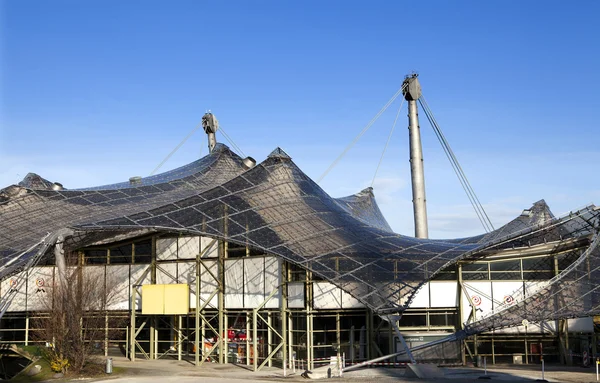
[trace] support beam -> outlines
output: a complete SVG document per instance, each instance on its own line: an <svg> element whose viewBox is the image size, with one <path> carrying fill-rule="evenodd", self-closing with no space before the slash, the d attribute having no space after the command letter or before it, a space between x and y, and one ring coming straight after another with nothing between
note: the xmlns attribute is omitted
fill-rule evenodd
<svg viewBox="0 0 600 383"><path fill-rule="evenodd" d="M419 123L418 120L417 101L421 96L421 88L416 73L405 78L403 85L403 93L408 104L410 155L411 174L413 201L415 230L415 237L420 238L428 238L427 212L426 207L425 186L422 148Z"/></svg>
<svg viewBox="0 0 600 383"><path fill-rule="evenodd" d="M412 364L416 364L416 361L410 349L407 344L398 327L398 322L400 318L399 316L391 316L391 315L387 317L390 325L394 330L397 337L398 337Z"/></svg>
<svg viewBox="0 0 600 383"><path fill-rule="evenodd" d="M221 364L225 363L225 356L226 352L224 349L226 345L224 339L226 336L225 332L224 313L224 289L223 289L225 277L225 265L224 260L226 251L225 247L225 243L221 241L218 248L218 268L219 280L222 282L219 284L218 297L218 337L219 351L218 359Z"/></svg>
<svg viewBox="0 0 600 383"><path fill-rule="evenodd" d="M284 373L284 378L286 375L286 369L288 360L287 339L287 293L286 289L287 277L287 264L284 262L281 263L282 282L280 286L280 302L281 316L280 320L281 326L281 334L282 356L282 361Z"/></svg>
<svg viewBox="0 0 600 383"><path fill-rule="evenodd" d="M194 350L194 362L195 366L199 366L200 362L200 347L204 345L204 341L203 334L200 333L200 302L201 286L200 281L201 275L200 271L201 265L201 254L198 254L196 258L195 289L195 327Z"/></svg>
<svg viewBox="0 0 600 383"><path fill-rule="evenodd" d="M378 362L379 362L398 356L406 354L405 350L402 351L386 355L357 364L342 369L343 372L347 372L353 370ZM428 348L433 346L451 341L461 340L459 337L458 339L455 333L447 337L421 345L413 347L412 351L415 351Z"/></svg>
<svg viewBox="0 0 600 383"><path fill-rule="evenodd" d="M267 320L258 312L273 298L273 296L283 288L284 284L280 284L277 288L275 288L265 300L253 310L253 318L252 322L253 332L253 369L255 372L260 370L266 363L271 363L271 359L277 350L283 347L283 355L285 359L286 346L286 336L285 332L279 333L271 324L272 311L267 313ZM268 333L267 345L269 354L265 360L259 366L257 362L258 356L258 322L260 318L267 326L267 335ZM271 341L272 334L276 335L280 340L280 342L275 349L272 349L272 339ZM285 317L282 317L280 322L282 323L282 330L285 330Z"/></svg>

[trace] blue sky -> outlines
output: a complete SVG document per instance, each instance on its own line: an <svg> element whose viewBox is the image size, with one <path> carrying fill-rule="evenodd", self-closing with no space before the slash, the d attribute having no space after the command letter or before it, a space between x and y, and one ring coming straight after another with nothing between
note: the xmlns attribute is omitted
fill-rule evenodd
<svg viewBox="0 0 600 383"><path fill-rule="evenodd" d="M40 1L1 1L0 187L19 182L29 171L72 188L120 182L134 175L147 176L199 122L206 110L214 111L226 133L249 155L261 162L274 147L281 146L310 177L317 179L399 87L405 74L417 71L428 102L493 223L500 226L543 197L557 215L593 202L600 205L599 148L600 72L599 26L600 1L563 2L401 1ZM434 239L478 234L483 230L426 120L421 113L430 232ZM386 217L397 233L413 234L406 110L405 105L375 184L375 195ZM369 186L401 100L397 101L320 184L334 197L348 195ZM188 163L207 153L205 136L200 129L161 169L166 170Z"/></svg>

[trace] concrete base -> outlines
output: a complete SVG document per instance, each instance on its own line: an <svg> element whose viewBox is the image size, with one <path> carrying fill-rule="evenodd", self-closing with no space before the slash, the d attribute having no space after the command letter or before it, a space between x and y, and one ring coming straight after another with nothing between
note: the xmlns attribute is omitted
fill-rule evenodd
<svg viewBox="0 0 600 383"><path fill-rule="evenodd" d="M435 365L425 364L408 364L405 373L405 377L425 379L440 378L444 378L444 371Z"/></svg>
<svg viewBox="0 0 600 383"><path fill-rule="evenodd" d="M340 372L337 365L329 365L321 367L311 370L312 371L307 370L301 374L302 377L312 379L323 379L340 377Z"/></svg>

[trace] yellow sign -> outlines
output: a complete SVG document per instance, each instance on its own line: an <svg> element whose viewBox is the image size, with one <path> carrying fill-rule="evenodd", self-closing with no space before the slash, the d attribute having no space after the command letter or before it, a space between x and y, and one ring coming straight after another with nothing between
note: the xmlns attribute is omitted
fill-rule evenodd
<svg viewBox="0 0 600 383"><path fill-rule="evenodd" d="M184 315L189 313L189 284L168 284L166 285L142 285L142 314L147 315Z"/></svg>

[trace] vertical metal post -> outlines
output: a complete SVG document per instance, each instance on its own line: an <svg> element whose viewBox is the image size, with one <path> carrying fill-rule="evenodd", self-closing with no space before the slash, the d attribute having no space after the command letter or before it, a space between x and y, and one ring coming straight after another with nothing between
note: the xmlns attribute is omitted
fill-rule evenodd
<svg viewBox="0 0 600 383"><path fill-rule="evenodd" d="M226 363L227 355L227 330L224 315L225 317L225 302L224 298L225 280L225 258L227 258L228 244L226 241L220 241L220 246L218 247L219 255L218 253L219 265L219 292L218 297L219 303L218 316L219 334L220 332L219 343L219 363ZM226 205L223 209L223 228L224 236L227 237L228 229L228 211Z"/></svg>
<svg viewBox="0 0 600 383"><path fill-rule="evenodd" d="M487 356L485 356L484 359L484 375L487 376Z"/></svg>
<svg viewBox="0 0 600 383"><path fill-rule="evenodd" d="M271 355L272 349L272 329L271 331L272 323L272 313L269 311L267 315L267 355ZM268 366L272 368L272 358L269 358L268 362Z"/></svg>
<svg viewBox="0 0 600 383"><path fill-rule="evenodd" d="M307 270L306 273L306 295L305 299L306 319L306 358L307 362L306 367L307 370L311 370L313 367L313 347L312 314L313 291L312 278L312 273Z"/></svg>
<svg viewBox="0 0 600 383"><path fill-rule="evenodd" d="M253 359L252 357L253 365L253 371L257 372L258 364L258 320L257 311L255 308L253 311L252 321L253 331L252 335L253 351Z"/></svg>
<svg viewBox="0 0 600 383"><path fill-rule="evenodd" d="M105 323L104 350L104 356L107 357L108 355L108 350L109 339L108 331L109 333L108 324L109 323L108 316L108 312L106 312L105 315Z"/></svg>
<svg viewBox="0 0 600 383"><path fill-rule="evenodd" d="M130 340L129 333L129 327L126 327L126 340L125 338L126 345L125 349L126 351L126 359L129 359L130 348L129 345Z"/></svg>
<svg viewBox="0 0 600 383"><path fill-rule="evenodd" d="M310 308L307 317L308 326L307 327L307 369L314 369L314 348L313 346L314 342L313 334L314 336L313 328L314 326L313 321L313 317L312 308Z"/></svg>
<svg viewBox="0 0 600 383"><path fill-rule="evenodd" d="M182 335L182 316L178 314L177 333L178 336L177 341L178 361L182 361L182 344L183 340Z"/></svg>
<svg viewBox="0 0 600 383"><path fill-rule="evenodd" d="M366 359L368 360L372 359L371 354L371 343L372 335L371 337L372 327L372 318L371 314L370 309L366 309L366 343L367 343L365 348L366 354Z"/></svg>
<svg viewBox="0 0 600 383"><path fill-rule="evenodd" d="M570 354L569 351L569 332L568 319L565 319L564 321L563 319L564 325L565 343L565 348L568 356ZM572 365L572 359L571 357L567 357L567 365Z"/></svg>
<svg viewBox="0 0 600 383"><path fill-rule="evenodd" d="M157 329L156 331L157 324L156 317L152 315L150 322L150 354L150 359L156 359L157 355L157 338ZM152 242L152 255L153 255L150 267L151 284L157 284L156 263L157 263L156 256L156 238L154 235Z"/></svg>
<svg viewBox="0 0 600 383"><path fill-rule="evenodd" d="M287 327L288 333L288 359L293 362L292 363L293 372L295 372L295 363L293 347L293 326L292 315L290 312L288 315L288 329Z"/></svg>
<svg viewBox="0 0 600 383"><path fill-rule="evenodd" d="M150 344L149 351L149 358L150 360L154 359L155 351L155 318L153 315L150 319L150 333L149 340Z"/></svg>
<svg viewBox="0 0 600 383"><path fill-rule="evenodd" d="M28 346L29 340L29 313L26 313L25 328L25 346Z"/></svg>
<svg viewBox="0 0 600 383"><path fill-rule="evenodd" d="M199 351L202 355L202 359L205 360L204 355L204 341L206 338L206 324L204 320L202 320L201 323L201 330L200 347L200 351ZM202 313L203 317L205 314L204 310Z"/></svg>
<svg viewBox="0 0 600 383"><path fill-rule="evenodd" d="M391 323L388 323L388 353L393 353L395 350L393 328Z"/></svg>
<svg viewBox="0 0 600 383"><path fill-rule="evenodd" d="M195 345L194 361L196 366L199 366L200 362L200 347L204 345L204 341L203 334L200 334L200 295L201 283L200 279L201 277L201 273L200 252L196 257L196 268L195 272L196 276L195 285L196 292L195 303L195 332L194 347Z"/></svg>
<svg viewBox="0 0 600 383"><path fill-rule="evenodd" d="M158 359L158 352L159 338L158 334L159 334L158 324L159 322L157 317L153 317L154 321L154 352L153 359L156 360Z"/></svg>
<svg viewBox="0 0 600 383"><path fill-rule="evenodd" d="M224 362L226 365L229 361L229 345L228 347L229 331L228 317L224 309L223 320L223 326L224 330L223 331L223 344Z"/></svg>
<svg viewBox="0 0 600 383"><path fill-rule="evenodd" d="M287 295L286 286L285 282L287 282L287 265L285 262L281 262L281 268L282 282L280 286L280 293L281 321L282 349L282 360L284 372L284 377L286 374L286 369L288 360L287 337L288 337L287 330Z"/></svg>
<svg viewBox="0 0 600 383"><path fill-rule="evenodd" d="M462 292L462 285L463 281L462 278L462 264L458 263L457 266L457 277L458 311L458 319L459 323L458 323L460 330L464 329L463 319L462 318L463 312L464 300ZM466 365L466 351L465 340L461 344L461 359L463 366Z"/></svg>
<svg viewBox="0 0 600 383"><path fill-rule="evenodd" d="M545 379L545 363L543 359L543 357L541 362L542 368L542 376L541 380L543 381L547 381Z"/></svg>
<svg viewBox="0 0 600 383"><path fill-rule="evenodd" d="M427 212L426 207L424 172L422 149L420 130L418 119L417 102L421 95L421 88L416 73L406 77L403 84L404 88L403 94L408 102L410 157L412 188L415 229L415 237L420 238L428 238Z"/></svg>
<svg viewBox="0 0 600 383"><path fill-rule="evenodd" d="M219 241L218 254L218 269L219 281L218 304L218 328L219 334L218 338L219 346L219 363L224 363L225 356L224 343L224 339L226 335L224 326L224 296L225 264L224 260L225 254L225 246L223 241Z"/></svg>
<svg viewBox="0 0 600 383"><path fill-rule="evenodd" d="M249 313L247 312L245 313L246 317L246 342L245 340L246 346L246 365L250 365L250 340L251 336L250 329L250 323L251 317L249 317Z"/></svg>
<svg viewBox="0 0 600 383"><path fill-rule="evenodd" d="M130 353L130 361L135 362L135 343L136 321L136 286L131 286L131 310L130 321L129 334L130 338L129 341Z"/></svg>
<svg viewBox="0 0 600 383"><path fill-rule="evenodd" d="M592 355L597 355L597 337L596 333L593 333L592 336Z"/></svg>

